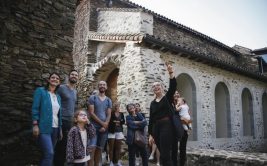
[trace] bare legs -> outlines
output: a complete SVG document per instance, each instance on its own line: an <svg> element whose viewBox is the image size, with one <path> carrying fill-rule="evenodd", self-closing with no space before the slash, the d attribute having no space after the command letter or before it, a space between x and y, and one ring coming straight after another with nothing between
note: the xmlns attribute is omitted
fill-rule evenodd
<svg viewBox="0 0 267 166"><path fill-rule="evenodd" d="M114 149L114 145L115 139L111 138L113 139L108 139L108 143L109 147L108 145L109 156L110 162L113 162L113 158L114 154L113 156Z"/></svg>
<svg viewBox="0 0 267 166"><path fill-rule="evenodd" d="M115 140L115 144L114 159L114 163L117 164L121 156L120 157L121 153L121 148L122 140Z"/></svg>
<svg viewBox="0 0 267 166"><path fill-rule="evenodd" d="M117 164L120 158L121 148L122 140L118 139L110 139L108 140L109 146L109 154L110 162L113 162L113 164Z"/></svg>
<svg viewBox="0 0 267 166"><path fill-rule="evenodd" d="M100 148L96 147L97 148L93 148L92 151L90 158L91 156L91 158L88 162L89 166L99 166L101 165L100 161L101 161L102 154L101 156L102 150Z"/></svg>
<svg viewBox="0 0 267 166"><path fill-rule="evenodd" d="M160 162L160 153L155 143L153 143L152 147L152 151L150 155L149 160L153 160L154 159L154 155L156 152L156 161L158 166Z"/></svg>

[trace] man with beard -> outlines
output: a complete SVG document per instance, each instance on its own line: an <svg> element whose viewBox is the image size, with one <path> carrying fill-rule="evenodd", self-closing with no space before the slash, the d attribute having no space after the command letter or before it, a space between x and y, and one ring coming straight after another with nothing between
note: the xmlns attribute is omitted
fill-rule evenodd
<svg viewBox="0 0 267 166"><path fill-rule="evenodd" d="M63 137L61 141L60 141L56 144L54 160L54 165L57 166L64 166L64 165L66 158L66 153L67 137L68 133L72 126L72 123L75 109L77 100L77 92L75 88L75 84L77 83L78 77L78 73L76 70L72 70L69 74L69 79L67 84L60 85L60 86L57 91L61 98L62 108L62 131Z"/></svg>
<svg viewBox="0 0 267 166"><path fill-rule="evenodd" d="M91 122L92 122L96 129L96 137L90 143L90 144L92 148L91 158L89 162L89 166L97 166L102 165L101 162L101 155L107 140L108 132L108 125L111 117L111 113L112 103L110 98L108 98L105 94L106 89L107 91L107 84L105 81L101 81L98 83L98 87L99 91L98 95L93 95L89 97L88 102L88 110L91 118Z"/></svg>

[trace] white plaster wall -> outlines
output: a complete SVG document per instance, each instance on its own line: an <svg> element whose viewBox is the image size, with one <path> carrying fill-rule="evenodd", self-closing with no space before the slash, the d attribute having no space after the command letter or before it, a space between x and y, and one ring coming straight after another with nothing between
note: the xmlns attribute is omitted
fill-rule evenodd
<svg viewBox="0 0 267 166"><path fill-rule="evenodd" d="M153 35L153 16L149 14L141 12L135 11L130 12L129 10L128 12L122 11L99 11L98 16L98 27L97 31L99 32L112 33L124 33L128 34L135 33L146 33L152 35Z"/></svg>

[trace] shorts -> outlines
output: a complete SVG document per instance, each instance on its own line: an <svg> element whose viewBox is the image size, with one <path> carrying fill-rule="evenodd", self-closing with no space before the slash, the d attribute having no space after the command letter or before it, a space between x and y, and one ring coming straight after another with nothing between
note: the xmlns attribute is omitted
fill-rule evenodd
<svg viewBox="0 0 267 166"><path fill-rule="evenodd" d="M124 136L122 132L116 132L114 133L108 133L108 138L111 139L118 139L116 140L124 139Z"/></svg>
<svg viewBox="0 0 267 166"><path fill-rule="evenodd" d="M96 147L100 149L104 149L104 147L107 141L108 133L109 132L99 132L99 130L100 128L95 126L96 130L96 136L94 138L90 139L89 145L92 147Z"/></svg>

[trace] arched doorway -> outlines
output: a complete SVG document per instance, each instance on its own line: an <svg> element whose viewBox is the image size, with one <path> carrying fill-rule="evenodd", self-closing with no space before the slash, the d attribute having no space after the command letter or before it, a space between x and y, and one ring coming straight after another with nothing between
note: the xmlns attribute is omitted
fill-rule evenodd
<svg viewBox="0 0 267 166"><path fill-rule="evenodd" d="M230 109L230 105L229 92L227 86L222 82L221 82L217 84L215 90L215 109L216 117L215 115L216 121L216 137L219 138L224 138L231 137L231 126Z"/></svg>
<svg viewBox="0 0 267 166"><path fill-rule="evenodd" d="M108 88L106 93L108 97L110 97L112 101L113 102L117 101L117 82L119 74L119 69L117 68L113 70L109 75L107 79L107 82Z"/></svg>
<svg viewBox="0 0 267 166"><path fill-rule="evenodd" d="M197 112L196 93L196 87L193 79L187 74L183 73L184 74L181 74L176 78L177 82L177 89L182 97L184 97L190 109L191 113L191 118L193 121L192 125L193 125L192 135L191 133L189 136L189 140L196 141L197 139Z"/></svg>

